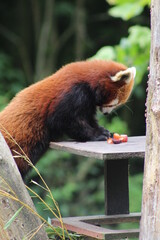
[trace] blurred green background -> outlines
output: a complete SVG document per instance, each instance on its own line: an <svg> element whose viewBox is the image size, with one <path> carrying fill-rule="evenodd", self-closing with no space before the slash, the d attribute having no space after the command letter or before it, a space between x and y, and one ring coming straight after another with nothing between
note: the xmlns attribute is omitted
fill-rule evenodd
<svg viewBox="0 0 160 240"><path fill-rule="evenodd" d="M131 136L145 135L145 108L146 90L149 60L150 42L150 17L149 0L48 0L4 0L0 2L0 110L2 110L18 91L52 73L67 63L79 60L96 58L99 59L111 59L123 63L128 66L136 66L137 72L133 93L128 102L122 107L110 115L107 119L98 112L97 116L99 123L108 129L113 132L125 133ZM99 214L104 214L104 193L103 170L103 162L97 160L84 158L66 153L49 150L39 162L37 166L52 192L55 199L59 204L62 215L67 216ZM136 159L130 161L130 211L140 211L141 205L142 183L143 161ZM40 181L33 170L25 181L44 198L43 199L52 205L44 190L29 182L31 178L38 182ZM52 217L35 199L36 207L41 214L46 217Z"/></svg>

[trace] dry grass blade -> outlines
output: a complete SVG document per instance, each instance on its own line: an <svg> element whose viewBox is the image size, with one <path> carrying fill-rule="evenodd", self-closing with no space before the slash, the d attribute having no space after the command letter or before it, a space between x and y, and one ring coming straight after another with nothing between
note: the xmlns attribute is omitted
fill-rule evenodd
<svg viewBox="0 0 160 240"><path fill-rule="evenodd" d="M47 220L46 220L41 216L34 210L28 205L14 196L11 195L11 194L0 189L0 195L4 197L6 197L13 200L14 201L18 202L22 206L29 210L30 212L40 218L42 221L44 223L50 227L51 227L54 232L55 230L55 232L59 237L63 239L52 225L47 222Z"/></svg>
<svg viewBox="0 0 160 240"><path fill-rule="evenodd" d="M3 130L7 135L10 140L16 145L17 145L20 151L20 152L15 151L13 150L16 154L15 158L21 158L29 164L36 172L44 185L44 187L38 184L39 186L49 193L49 195L52 200L54 204L55 208L54 210L56 210L58 214L56 214L50 206L33 190L27 186L25 187L30 191L45 205L47 209L51 211L51 212L60 222L62 230L62 234L63 236L61 237L54 227L50 224L41 216L26 204L19 200L13 191L8 184L8 188L9 188L11 193L13 193L13 195L2 189L0 191L0 195L2 195L10 198L13 200L18 202L23 206L29 210L34 214L37 216L45 223L54 230L55 230L56 233L60 238L65 239L65 231L68 233L66 229L65 229L59 207L52 194L51 191L43 178L37 168L36 168L28 157L23 150L15 140L5 128L4 128L1 123L0 125ZM68 234L68 238L71 239L69 235L70 234ZM33 181L32 181L33 183L35 182ZM37 186L37 183L36 184Z"/></svg>

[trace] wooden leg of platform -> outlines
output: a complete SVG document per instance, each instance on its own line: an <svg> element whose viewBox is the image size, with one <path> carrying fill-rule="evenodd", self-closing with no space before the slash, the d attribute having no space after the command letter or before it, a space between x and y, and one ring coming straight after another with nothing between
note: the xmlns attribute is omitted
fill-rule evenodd
<svg viewBox="0 0 160 240"><path fill-rule="evenodd" d="M105 160L104 167L105 187L105 215L124 214L128 214L129 212L129 199L128 178L128 160Z"/></svg>

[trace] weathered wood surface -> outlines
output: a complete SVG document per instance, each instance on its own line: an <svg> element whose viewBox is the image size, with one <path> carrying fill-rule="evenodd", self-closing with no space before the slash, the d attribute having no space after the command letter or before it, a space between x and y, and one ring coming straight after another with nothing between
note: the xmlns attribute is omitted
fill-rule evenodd
<svg viewBox="0 0 160 240"><path fill-rule="evenodd" d="M121 214L108 216L108 215L89 216L72 217L72 219L76 219L78 221L82 221L88 223L90 223L96 225L101 225L105 224L107 225L121 223L122 223L139 222L141 217L141 213L132 213L128 214ZM67 219L69 219L68 217Z"/></svg>
<svg viewBox="0 0 160 240"><path fill-rule="evenodd" d="M105 160L124 159L133 158L135 157L144 158L145 152L145 136L141 136L139 137L129 137L129 138L127 143L115 144L109 144L105 141L99 142L85 142L83 143L70 141L64 142L51 142L49 147L58 150L62 150L79 155Z"/></svg>
<svg viewBox="0 0 160 240"><path fill-rule="evenodd" d="M145 161L144 176L143 189L142 212L141 227L140 236L140 240L160 240L160 0L151 0L151 41L150 64L150 71L148 84L147 107L147 117L146 121L147 125L146 142L146 150Z"/></svg>
<svg viewBox="0 0 160 240"><path fill-rule="evenodd" d="M30 234L30 236L41 226L40 230L37 233L32 239L37 240L43 239L44 240L48 239L48 238L43 228L42 223L39 218L26 208L24 207L10 226L5 232L4 229L4 224L10 220L15 213L22 206L18 201L13 200L9 197L3 196L4 191L17 199L18 199L26 204L36 212L34 205L28 192L24 184L16 164L6 143L1 133L0 134L0 240L9 240L14 239L18 240L27 239L31 239L26 235Z"/></svg>
<svg viewBox="0 0 160 240"><path fill-rule="evenodd" d="M91 237L99 239L104 239L108 240L113 239L123 239L127 237L138 237L139 235L139 229L132 229L116 230L112 230L108 227L106 228L99 226L102 225L124 222L139 222L140 218L140 214L135 213L131 213L133 214L122 215L104 216L106 215L95 216L75 217L63 218L63 221L66 228L71 231ZM52 225L56 226L60 226L59 221L58 223L57 219L52 219Z"/></svg>

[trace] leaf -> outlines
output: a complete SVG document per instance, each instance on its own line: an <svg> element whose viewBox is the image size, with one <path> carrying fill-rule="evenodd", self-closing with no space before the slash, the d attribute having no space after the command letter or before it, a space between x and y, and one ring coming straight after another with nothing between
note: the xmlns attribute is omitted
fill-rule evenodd
<svg viewBox="0 0 160 240"><path fill-rule="evenodd" d="M120 4L114 7L113 7L109 10L109 14L114 17L118 17L121 18L126 21L126 20L130 20L129 19L138 15L142 13L143 9L143 6L139 4L136 3L138 2L133 2L135 3L128 3Z"/></svg>
<svg viewBox="0 0 160 240"><path fill-rule="evenodd" d="M48 222L51 226L52 222L51 224L51 219L52 218L48 217Z"/></svg>
<svg viewBox="0 0 160 240"><path fill-rule="evenodd" d="M114 48L110 46L104 46L106 47L102 47L92 58L89 59L98 59L107 60L111 60L109 59L115 60L116 56Z"/></svg>
<svg viewBox="0 0 160 240"><path fill-rule="evenodd" d="M146 73L149 62L150 49L151 33L149 28L136 25L129 28L129 36L126 38L122 38L120 41L119 45L113 46L115 47L107 46L103 47L91 58L89 59L106 59L106 60L110 59L123 63L129 67L130 66L135 66L137 71L136 77L135 80L135 85L136 85L140 84L142 80L145 73Z"/></svg>
<svg viewBox="0 0 160 240"><path fill-rule="evenodd" d="M63 237L62 233L63 235L62 229L59 227L55 227L54 229L49 227L48 226L45 230L50 240L51 239L57 239L57 236L56 232L60 234L59 235L61 236L61 238ZM72 240L82 239L80 240L85 239L79 234L67 232L65 229L64 233L64 237L63 239L69 240L73 239Z"/></svg>
<svg viewBox="0 0 160 240"><path fill-rule="evenodd" d="M5 225L4 228L5 231L12 223L21 211L23 209L23 205L22 207L20 207L10 219Z"/></svg>
<svg viewBox="0 0 160 240"><path fill-rule="evenodd" d="M151 33L149 28L140 26L133 26L129 28L129 34L130 34L128 38L128 41L132 44L140 44L138 45L142 48L146 48L147 45L150 46L151 37Z"/></svg>
<svg viewBox="0 0 160 240"><path fill-rule="evenodd" d="M135 2L135 0L105 0L111 5L117 5L126 3L131 2L129 3L134 2ZM145 0L143 1L147 1L149 0ZM141 0L137 0L139 1Z"/></svg>

